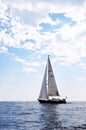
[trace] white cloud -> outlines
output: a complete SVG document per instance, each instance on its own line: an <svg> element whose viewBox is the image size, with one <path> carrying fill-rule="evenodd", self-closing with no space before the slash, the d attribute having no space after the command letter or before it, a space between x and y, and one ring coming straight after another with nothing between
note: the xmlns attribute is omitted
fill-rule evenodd
<svg viewBox="0 0 86 130"><path fill-rule="evenodd" d="M2 46L0 48L0 53L7 53L8 51L8 49L6 47Z"/></svg>
<svg viewBox="0 0 86 130"><path fill-rule="evenodd" d="M23 64L26 64L26 61L25 60L18 57L15 57L15 60Z"/></svg>
<svg viewBox="0 0 86 130"><path fill-rule="evenodd" d="M18 47L20 43L17 41L18 40L12 37L8 34L7 34L5 30L1 32L0 31L1 41L4 45L4 46L13 47Z"/></svg>
<svg viewBox="0 0 86 130"><path fill-rule="evenodd" d="M24 72L36 72L37 70L33 68L27 67L25 66L23 69Z"/></svg>
<svg viewBox="0 0 86 130"><path fill-rule="evenodd" d="M35 45L31 42L27 42L21 47L27 49L28 50L32 50L33 49L34 50L35 49Z"/></svg>
<svg viewBox="0 0 86 130"><path fill-rule="evenodd" d="M0 4L0 10L2 11L1 16L4 20L4 22L2 19L2 25L3 23L4 27L2 31L0 31L0 35L2 43L2 45L7 47L22 48L29 50L34 51L33 53L42 55L47 54L54 54L59 60L60 64L68 65L80 62L81 58L86 57L86 18L85 16L86 12L85 8L86 4L86 1L81 1L79 5L78 3L80 2L70 1L70 2L67 0L66 2L62 1L40 1L38 0L33 2L32 0L26 1L28 0L16 1L7 0ZM70 18L76 22L76 24L72 26L68 23L62 25L61 28L55 28L53 32L44 32L41 34L42 32L40 32L42 28L40 25L42 23L47 23L51 25L51 26L59 24L59 20L54 21L49 17L49 13L64 13L65 16ZM35 41L34 43L25 41L31 39L32 39ZM20 60L21 63L26 64L26 61L22 60ZM8 28L5 25L6 21L7 22ZM15 60L19 61L19 58ZM9 14L9 19L8 17Z"/></svg>
<svg viewBox="0 0 86 130"><path fill-rule="evenodd" d="M39 62L28 62L25 60L16 56L14 56L15 60L27 66L39 66Z"/></svg>
<svg viewBox="0 0 86 130"><path fill-rule="evenodd" d="M5 4L0 1L0 18L4 18L2 19L7 20L7 12L6 14L7 6Z"/></svg>
<svg viewBox="0 0 86 130"><path fill-rule="evenodd" d="M16 61L24 65L23 69L21 69L25 72L36 72L37 70L38 69L34 68L40 66L39 62L29 62L23 59L16 56L13 56Z"/></svg>

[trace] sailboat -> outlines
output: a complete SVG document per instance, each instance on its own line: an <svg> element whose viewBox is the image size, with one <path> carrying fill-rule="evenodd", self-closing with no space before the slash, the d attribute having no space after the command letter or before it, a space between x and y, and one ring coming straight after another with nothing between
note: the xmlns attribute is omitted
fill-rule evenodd
<svg viewBox="0 0 86 130"><path fill-rule="evenodd" d="M58 90L57 87L54 75L52 67L49 56L48 55L48 60L46 65L44 75L42 84L41 89L38 100L40 103L66 103L66 98L60 98L60 95Z"/></svg>

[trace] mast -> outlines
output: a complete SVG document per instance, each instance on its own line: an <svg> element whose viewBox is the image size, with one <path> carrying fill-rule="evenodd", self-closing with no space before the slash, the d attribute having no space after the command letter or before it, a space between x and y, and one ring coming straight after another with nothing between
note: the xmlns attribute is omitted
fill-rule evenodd
<svg viewBox="0 0 86 130"><path fill-rule="evenodd" d="M56 83L55 79L52 68L51 63L48 55L48 96L59 96L59 94Z"/></svg>
<svg viewBox="0 0 86 130"><path fill-rule="evenodd" d="M47 90L47 64L46 66L44 76L41 89L40 93L39 98L44 99L48 99Z"/></svg>

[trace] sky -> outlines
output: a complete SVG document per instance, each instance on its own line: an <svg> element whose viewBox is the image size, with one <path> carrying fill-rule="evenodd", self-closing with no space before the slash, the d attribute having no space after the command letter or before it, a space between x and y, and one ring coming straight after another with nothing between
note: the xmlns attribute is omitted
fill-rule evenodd
<svg viewBox="0 0 86 130"><path fill-rule="evenodd" d="M62 97L67 97L67 101L86 101L86 0L0 0L0 101L28 101L37 100L40 91L44 73L45 67L47 60L47 56L50 55L50 59L52 64L56 82L58 87L59 92Z"/></svg>

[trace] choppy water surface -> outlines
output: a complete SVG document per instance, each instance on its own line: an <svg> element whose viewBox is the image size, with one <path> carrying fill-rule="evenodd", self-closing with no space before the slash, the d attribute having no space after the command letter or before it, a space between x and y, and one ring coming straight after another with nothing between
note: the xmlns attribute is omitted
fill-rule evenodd
<svg viewBox="0 0 86 130"><path fill-rule="evenodd" d="M65 104L58 104L60 105L54 104L41 104L38 102L0 102L0 130L84 130L82 129L86 130L86 102L73 102Z"/></svg>

